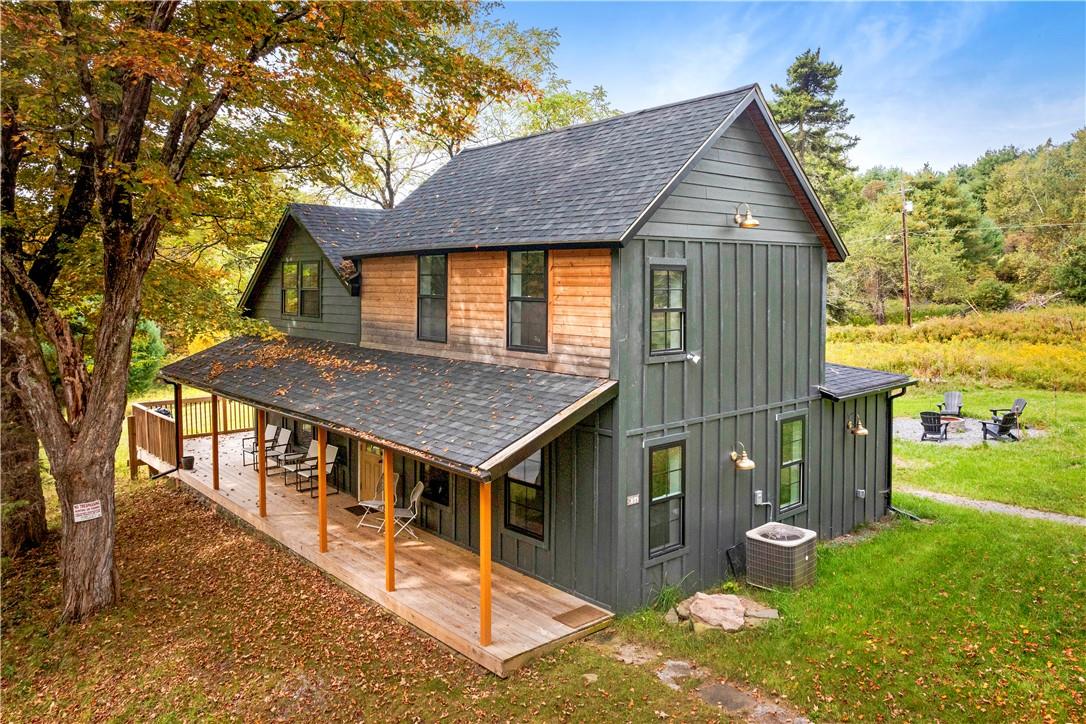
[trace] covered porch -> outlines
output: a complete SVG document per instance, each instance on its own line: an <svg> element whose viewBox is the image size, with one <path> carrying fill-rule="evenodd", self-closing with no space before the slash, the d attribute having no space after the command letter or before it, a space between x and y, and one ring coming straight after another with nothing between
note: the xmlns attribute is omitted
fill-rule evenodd
<svg viewBox="0 0 1086 724"><path fill-rule="evenodd" d="M363 363L354 358L369 352L353 346L324 343L315 351L309 342L231 342L167 367L163 375L175 385L175 399L167 411L134 410L133 457L159 471L166 471L218 505L455 650L502 677L531 659L607 624L611 614L575 596L492 561L490 493L493 478L572 424L581 409L589 409L614 386L589 382L568 392L559 388L554 403L540 405L540 375L473 363L435 362L431 358L385 359ZM236 424L218 418L236 406L249 406L255 429L263 431L269 412L292 416L313 426L321 453L330 432L384 448L384 478L392 481L394 457L414 457L473 478L479 486L478 553L415 528L418 538L391 535L391 486L385 486L385 531L358 526L354 495L336 494L325 474L324 455L315 465L319 477L313 495L288 485L263 463L255 469L243 463L242 440L253 431L239 432ZM434 455L434 445L402 444L394 434L406 424L420 436L424 425L439 438L451 422L460 435L473 415L486 416L492 440L464 438L460 450L439 439L440 452L456 451L457 457ZM466 374L490 404L462 410L459 417L443 415L433 408L446 396L455 407L478 402L447 377ZM388 430L362 428L396 411L375 403L366 382L375 382L385 404L394 402L406 386L412 396ZM181 383L212 391L205 417L191 416L181 396ZM515 404L523 386L532 385L527 397L539 411L527 414ZM195 459L191 470L175 469L178 451ZM494 425L498 409L510 415L507 425ZM286 345L267 363L267 346ZM359 395L367 406L355 412ZM240 355L255 349L255 358ZM173 425L175 410L182 425ZM269 388L268 395L251 387ZM306 344L300 352L288 347Z"/></svg>

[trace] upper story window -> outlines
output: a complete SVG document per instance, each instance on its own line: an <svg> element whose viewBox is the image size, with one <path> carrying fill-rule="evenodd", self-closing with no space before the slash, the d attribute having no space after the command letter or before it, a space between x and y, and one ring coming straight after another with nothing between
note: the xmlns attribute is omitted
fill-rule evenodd
<svg viewBox="0 0 1086 724"><path fill-rule="evenodd" d="M419 340L447 342L447 255L436 254L418 256L418 305L417 336Z"/></svg>
<svg viewBox="0 0 1086 724"><path fill-rule="evenodd" d="M505 505L505 528L541 541L544 539L546 506L542 467L542 451L541 449L509 471L506 476Z"/></svg>
<svg viewBox="0 0 1086 724"><path fill-rule="evenodd" d="M686 299L686 272L684 268L652 266L651 274L649 335L650 355L681 353L685 350Z"/></svg>
<svg viewBox="0 0 1086 724"><path fill-rule="evenodd" d="M321 317L320 271L321 261L289 261L282 264L282 286L281 311L283 315L316 317Z"/></svg>
<svg viewBox="0 0 1086 724"><path fill-rule="evenodd" d="M805 417L792 417L779 421L780 459L778 511L782 512L803 504L805 493L804 459L805 453Z"/></svg>
<svg viewBox="0 0 1086 724"><path fill-rule="evenodd" d="M508 338L507 345L510 349L537 352L547 352L547 256L544 250L510 251L509 257L508 302Z"/></svg>
<svg viewBox="0 0 1086 724"><path fill-rule="evenodd" d="M649 490L650 494L648 540L650 558L684 546L685 526L685 476L684 457L685 445L681 442L651 448L649 454Z"/></svg>

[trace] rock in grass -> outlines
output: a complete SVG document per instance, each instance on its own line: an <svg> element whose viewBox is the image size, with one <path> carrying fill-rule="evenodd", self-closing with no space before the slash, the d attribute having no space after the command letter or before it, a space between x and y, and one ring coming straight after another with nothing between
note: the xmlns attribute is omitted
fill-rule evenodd
<svg viewBox="0 0 1086 724"><path fill-rule="evenodd" d="M779 614L777 609L767 607L751 599L744 597L738 597L743 606L745 616L749 618L764 619L779 619Z"/></svg>
<svg viewBox="0 0 1086 724"><path fill-rule="evenodd" d="M690 618L689 607L696 596L692 596L677 604L675 608L676 613L679 619L686 620Z"/></svg>
<svg viewBox="0 0 1086 724"><path fill-rule="evenodd" d="M598 674L594 673L586 673L582 677L586 685L591 685L597 683L598 679Z"/></svg>
<svg viewBox="0 0 1086 724"><path fill-rule="evenodd" d="M680 618L677 613L675 608L669 609L664 618L665 622L671 625L676 625L680 623Z"/></svg>
<svg viewBox="0 0 1086 724"><path fill-rule="evenodd" d="M711 627L722 629L726 631L735 631L742 628L745 616L743 604L736 595L728 594L716 594L710 595L699 592L695 594L689 608L691 620L695 622L695 632L699 623Z"/></svg>

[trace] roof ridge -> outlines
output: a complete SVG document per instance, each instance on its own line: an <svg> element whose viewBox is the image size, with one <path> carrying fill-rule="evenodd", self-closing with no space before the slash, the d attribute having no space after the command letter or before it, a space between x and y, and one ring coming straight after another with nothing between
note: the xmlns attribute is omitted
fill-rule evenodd
<svg viewBox="0 0 1086 724"><path fill-rule="evenodd" d="M390 209L338 205L334 204L327 204L304 202L289 202L287 206L291 208L300 207L305 207L325 209L332 209L366 213L390 211Z"/></svg>
<svg viewBox="0 0 1086 724"><path fill-rule="evenodd" d="M757 87L758 83L751 83L737 88L641 109L620 114L606 118L583 123L576 123L558 128L545 130L479 146L475 146L462 149L460 154L487 149L529 139L612 122L643 114L739 93L748 92Z"/></svg>

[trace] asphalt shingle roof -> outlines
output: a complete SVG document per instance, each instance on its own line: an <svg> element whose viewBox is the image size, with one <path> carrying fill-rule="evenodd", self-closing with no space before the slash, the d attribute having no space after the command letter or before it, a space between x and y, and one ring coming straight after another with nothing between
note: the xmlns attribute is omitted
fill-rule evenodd
<svg viewBox="0 0 1086 724"><path fill-rule="evenodd" d="M909 376L870 369L827 363L825 363L825 383L818 388L826 396L835 400L842 400L899 387L916 384Z"/></svg>
<svg viewBox="0 0 1086 724"><path fill-rule="evenodd" d="M754 86L746 86L735 90L467 150L457 155L356 241L344 241L339 250L346 256L416 251L441 248L468 248L540 243L617 241Z"/></svg>
<svg viewBox="0 0 1086 724"><path fill-rule="evenodd" d="M367 242L375 225L387 212L383 209L370 209L299 203L291 203L288 210L302 225L322 250L325 255L339 272L342 268L345 251Z"/></svg>
<svg viewBox="0 0 1086 724"><path fill-rule="evenodd" d="M480 465L584 398L606 386L609 395L617 384L610 380L371 349L340 343L291 337L270 339L240 336L166 366L160 373L165 378L307 420L371 441L392 446L418 456L435 458L456 470L481 479Z"/></svg>

